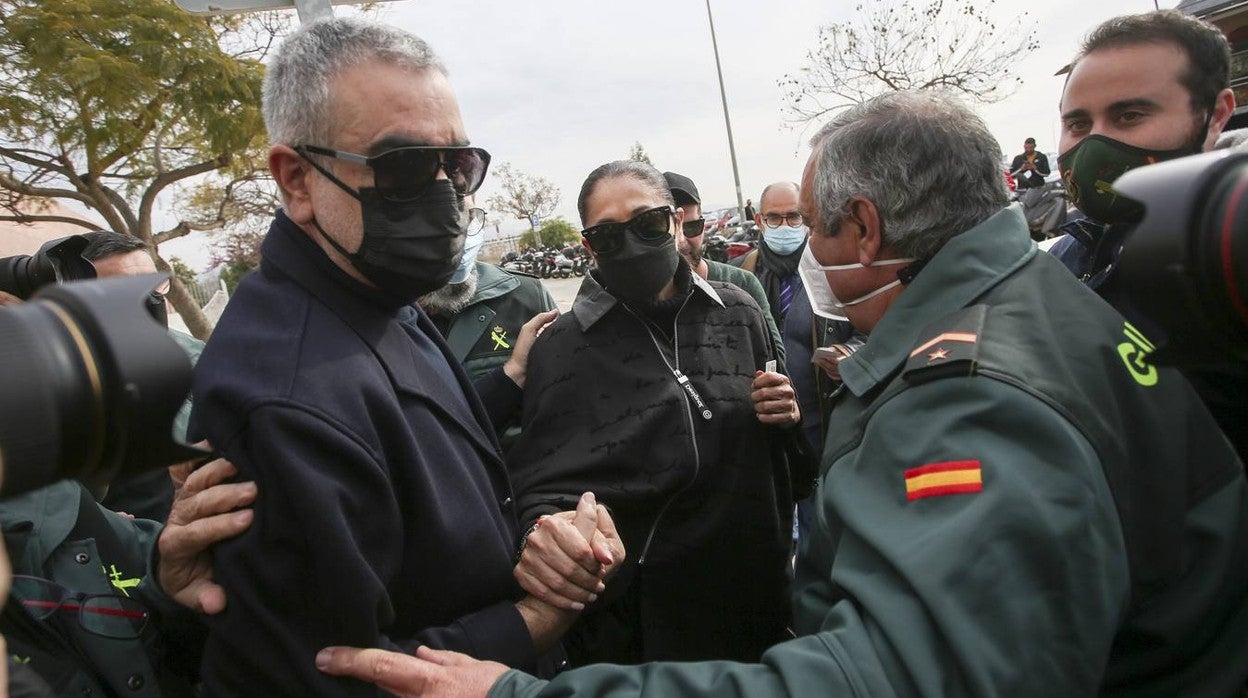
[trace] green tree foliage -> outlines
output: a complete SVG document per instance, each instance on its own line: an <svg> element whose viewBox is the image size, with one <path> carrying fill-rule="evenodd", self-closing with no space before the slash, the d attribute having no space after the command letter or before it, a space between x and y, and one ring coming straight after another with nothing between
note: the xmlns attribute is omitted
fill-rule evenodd
<svg viewBox="0 0 1248 698"><path fill-rule="evenodd" d="M18 207L25 200L67 199L98 213L112 230L139 238L152 247L195 230L220 230L274 201L265 180L265 134L259 107L264 55L289 21L280 15L240 15L210 19L189 15L168 0L0 0L0 220L23 222L58 220L97 229L98 224L73 217L22 213ZM195 335L206 338L212 328L176 276L169 298ZM177 222L157 230L157 218L176 210ZM157 255L157 266L168 272L171 266ZM182 205L174 206L170 199L184 193Z"/></svg>
<svg viewBox="0 0 1248 698"><path fill-rule="evenodd" d="M547 247L561 248L580 241L580 231L568 221L562 218L555 218L544 221L538 230L525 232L520 236L519 241L522 248Z"/></svg>
<svg viewBox="0 0 1248 698"><path fill-rule="evenodd" d="M487 205L491 210L529 221L536 219L543 219L552 214L557 207L561 197L560 190L548 180L542 177L527 174L515 169L508 163L504 163L493 171L491 179L499 183L502 191L489 198Z"/></svg>
<svg viewBox="0 0 1248 698"><path fill-rule="evenodd" d="M847 20L819 28L817 47L807 53L807 65L778 81L784 94L785 110L793 122L804 123L823 118L828 113L888 91L938 88L953 90L984 104L1006 99L1022 82L1014 69L1039 45L1035 31L1026 22L1027 13L1018 14L1008 25L1000 26L990 17L997 0L865 0L857 4Z"/></svg>
<svg viewBox="0 0 1248 698"><path fill-rule="evenodd" d="M195 283L195 273L184 261L177 257L172 257L168 260L173 273L184 285L189 286Z"/></svg>
<svg viewBox="0 0 1248 698"><path fill-rule="evenodd" d="M641 143L637 140L630 150L628 158L630 160L643 162L654 166Z"/></svg>

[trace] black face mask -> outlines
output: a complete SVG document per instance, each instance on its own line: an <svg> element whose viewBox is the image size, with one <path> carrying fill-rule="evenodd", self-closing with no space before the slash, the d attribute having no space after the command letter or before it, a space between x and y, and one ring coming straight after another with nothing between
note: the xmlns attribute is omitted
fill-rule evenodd
<svg viewBox="0 0 1248 698"><path fill-rule="evenodd" d="M599 256L596 260L603 286L616 298L626 302L638 303L651 301L673 278L678 265L679 255L673 238L669 236L657 245L639 239L630 233L625 235L622 248L607 257Z"/></svg>
<svg viewBox="0 0 1248 698"><path fill-rule="evenodd" d="M358 252L349 253L316 222L317 229L333 248L349 260L358 271L379 288L406 304L445 285L456 270L463 252L468 219L468 210L448 179L431 182L417 198L401 202L384 200L374 188L362 188L357 192L334 180L336 184L360 200L363 223L363 238Z"/></svg>

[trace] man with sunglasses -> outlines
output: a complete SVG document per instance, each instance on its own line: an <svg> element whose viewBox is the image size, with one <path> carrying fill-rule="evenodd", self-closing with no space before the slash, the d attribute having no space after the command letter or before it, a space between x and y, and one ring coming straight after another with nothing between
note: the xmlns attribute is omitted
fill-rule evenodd
<svg viewBox="0 0 1248 698"><path fill-rule="evenodd" d="M262 267L242 281L197 366L192 431L205 435L259 487L254 526L217 551L216 572L231 602L212 627L202 663L205 686L212 695L374 695L372 687L324 677L311 661L326 638L350 638L369 645L409 651L420 645L453 648L542 673L551 672L561 659L556 640L582 603L570 600L557 607L522 592L513 575L519 533L508 476L489 417L464 371L416 300L449 282L461 260L469 214L466 198L479 189L490 159L486 152L470 145L442 63L421 39L385 24L338 16L304 25L286 40L266 71L262 106L270 140L269 165L284 203L262 244ZM623 556L608 543L610 517L591 500L573 518L554 517L543 530L576 531L555 560L587 598L600 587L605 565Z"/></svg>
<svg viewBox="0 0 1248 698"><path fill-rule="evenodd" d="M694 272L704 279L730 283L750 294L764 311L763 315L773 340L778 359L785 360L784 348L778 327L768 310L768 301L762 286L754 275L731 265L707 259L702 255L705 238L705 220L702 216L700 196L696 186L688 177L670 171L663 174L678 208L683 212L682 234L677 237L677 249Z"/></svg>

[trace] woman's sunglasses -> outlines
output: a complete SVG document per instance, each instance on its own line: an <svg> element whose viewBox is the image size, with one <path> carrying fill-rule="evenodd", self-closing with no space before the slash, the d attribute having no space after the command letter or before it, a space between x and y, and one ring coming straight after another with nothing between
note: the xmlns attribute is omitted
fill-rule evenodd
<svg viewBox="0 0 1248 698"><path fill-rule="evenodd" d="M311 145L295 146L294 150L306 158L308 153L326 156L370 167L374 173L374 186L383 199L398 202L410 201L419 197L427 186L436 179L439 170L445 172L456 192L461 196L472 195L481 186L490 162L490 155L483 149L474 147L404 146L392 149L372 157Z"/></svg>
<svg viewBox="0 0 1248 698"><path fill-rule="evenodd" d="M624 233L628 231L644 242L658 242L670 237L670 221L675 212L671 206L665 205L647 210L624 222L613 222L596 225L582 231L582 235L596 255L611 255L624 247Z"/></svg>

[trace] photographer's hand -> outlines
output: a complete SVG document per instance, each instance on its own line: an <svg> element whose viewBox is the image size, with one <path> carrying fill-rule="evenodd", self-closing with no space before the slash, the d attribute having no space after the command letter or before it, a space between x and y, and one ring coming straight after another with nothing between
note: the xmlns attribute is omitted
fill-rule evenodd
<svg viewBox="0 0 1248 698"><path fill-rule="evenodd" d="M193 471L193 462L171 466L170 474L177 488L168 522L158 541L160 556L157 575L160 586L168 596L184 606L206 614L215 614L224 609L226 602L224 589L212 581L212 556L210 548L213 544L240 534L250 526L253 516L252 509L238 509L249 505L255 500L257 492L254 482L222 484L237 472L233 465L224 459L216 459Z"/></svg>

